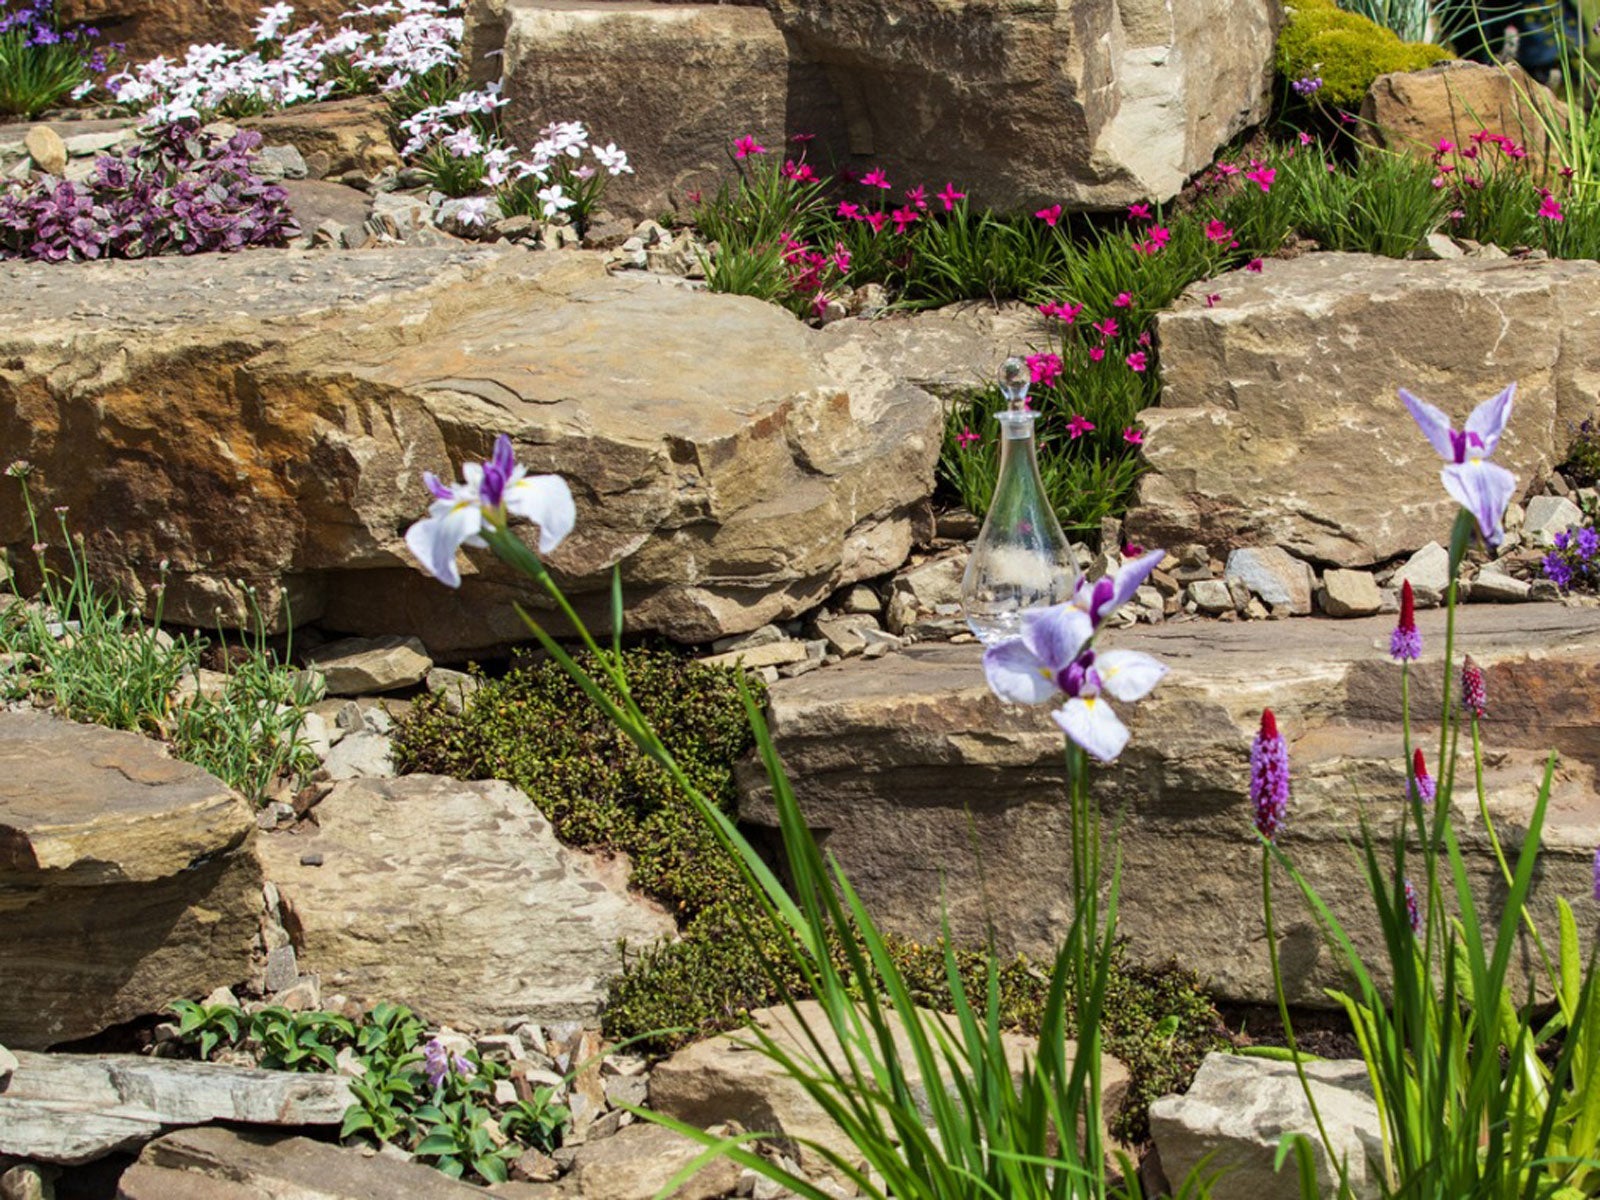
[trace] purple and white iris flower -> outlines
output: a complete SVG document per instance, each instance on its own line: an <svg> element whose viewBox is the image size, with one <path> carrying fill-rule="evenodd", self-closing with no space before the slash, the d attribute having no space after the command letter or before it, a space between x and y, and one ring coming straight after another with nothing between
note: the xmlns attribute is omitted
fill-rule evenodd
<svg viewBox="0 0 1600 1200"><path fill-rule="evenodd" d="M1508 421L1517 386L1513 382L1500 393L1475 408L1460 432L1453 428L1446 413L1401 388L1398 394L1425 435L1447 464L1440 475L1447 492L1475 518L1486 544L1496 548L1504 538L1502 517L1516 489L1516 478L1510 471L1490 461Z"/></svg>
<svg viewBox="0 0 1600 1200"><path fill-rule="evenodd" d="M567 483L557 475L528 476L526 468L515 462L510 438L503 434L497 438L489 461L463 465L464 483L444 483L431 472L424 472L424 481L435 498L426 517L412 525L404 535L408 547L428 573L452 588L461 585L455 555L462 545L484 548L483 530L503 530L513 515L538 524L540 554L550 554L573 529L576 517L574 501Z"/></svg>
<svg viewBox="0 0 1600 1200"><path fill-rule="evenodd" d="M1091 644L1099 627L1114 610L1132 596L1165 555L1156 550L1129 562L1116 572L1092 583L1080 581L1071 602L1022 613L1021 635L990 646L984 653L984 668L991 690L1008 702L1039 705L1064 696L1066 703L1050 715L1072 741L1102 763L1115 760L1129 740L1129 731L1110 706L1107 697L1130 702L1146 697L1167 672L1166 666L1147 654L1126 650L1097 651Z"/></svg>

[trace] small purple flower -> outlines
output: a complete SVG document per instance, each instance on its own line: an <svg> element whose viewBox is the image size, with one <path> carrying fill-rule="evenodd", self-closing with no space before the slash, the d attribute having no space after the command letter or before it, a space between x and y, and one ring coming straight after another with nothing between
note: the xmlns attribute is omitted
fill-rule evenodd
<svg viewBox="0 0 1600 1200"><path fill-rule="evenodd" d="M1412 785L1414 789L1414 796L1426 805L1431 805L1436 799L1436 783L1428 774L1422 750L1419 746L1414 751L1412 777Z"/></svg>
<svg viewBox="0 0 1600 1200"><path fill-rule="evenodd" d="M1402 586L1399 621L1391 636L1390 656L1398 662L1415 661L1421 657L1422 643L1415 619L1415 602L1413 589L1409 580L1404 580Z"/></svg>
<svg viewBox="0 0 1600 1200"><path fill-rule="evenodd" d="M451 1052L441 1039L435 1037L426 1044L423 1051L424 1070L431 1086L437 1088L452 1076L464 1079L475 1077L476 1069L470 1061L458 1053Z"/></svg>
<svg viewBox="0 0 1600 1200"><path fill-rule="evenodd" d="M1291 82L1292 89L1303 98L1309 98L1323 88L1323 80L1319 77L1308 76Z"/></svg>
<svg viewBox="0 0 1600 1200"><path fill-rule="evenodd" d="M1593 892L1595 901L1600 903L1600 848L1596 848L1593 865Z"/></svg>
<svg viewBox="0 0 1600 1200"><path fill-rule="evenodd" d="M1260 729L1252 744L1250 794L1254 810L1255 826L1263 838L1272 842L1286 821L1290 790L1289 769L1286 742L1278 731L1274 715L1270 709L1263 709Z"/></svg>
<svg viewBox="0 0 1600 1200"><path fill-rule="evenodd" d="M1586 562L1591 561L1600 550L1600 532L1590 526L1585 526L1577 529L1575 541L1575 550L1579 557Z"/></svg>
<svg viewBox="0 0 1600 1200"><path fill-rule="evenodd" d="M1481 720L1487 716L1486 689L1483 673L1469 654L1464 660L1462 671L1462 696L1464 705L1472 714L1474 718Z"/></svg>
<svg viewBox="0 0 1600 1200"><path fill-rule="evenodd" d="M1448 417L1440 409L1400 388L1399 396L1430 443L1446 462L1440 477L1449 495L1474 516L1485 542L1491 547L1498 546L1504 537L1502 517L1517 487L1514 474L1490 461L1508 421L1517 386L1513 383L1500 393L1476 407L1460 432L1453 428Z"/></svg>
<svg viewBox="0 0 1600 1200"><path fill-rule="evenodd" d="M1573 568L1561 551L1553 550L1545 555L1541 561L1541 573L1561 590L1567 590L1571 588L1574 578Z"/></svg>
<svg viewBox="0 0 1600 1200"><path fill-rule="evenodd" d="M1414 936L1420 936L1422 929L1421 915L1416 891L1410 879L1406 877L1403 881L1404 897L1409 924Z"/></svg>

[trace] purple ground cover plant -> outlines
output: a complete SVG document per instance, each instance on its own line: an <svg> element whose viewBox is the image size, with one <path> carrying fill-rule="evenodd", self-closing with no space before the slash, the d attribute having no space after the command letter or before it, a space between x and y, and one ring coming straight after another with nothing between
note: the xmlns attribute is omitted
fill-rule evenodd
<svg viewBox="0 0 1600 1200"><path fill-rule="evenodd" d="M49 178L31 187L15 186L0 194L0 258L56 262L116 258L141 258L167 253L189 254L281 245L300 231L287 206L287 192L254 173L255 151L261 135L244 130L225 140L201 133L196 122L179 122L153 131L129 156L110 154L96 160L94 175L84 183Z"/></svg>

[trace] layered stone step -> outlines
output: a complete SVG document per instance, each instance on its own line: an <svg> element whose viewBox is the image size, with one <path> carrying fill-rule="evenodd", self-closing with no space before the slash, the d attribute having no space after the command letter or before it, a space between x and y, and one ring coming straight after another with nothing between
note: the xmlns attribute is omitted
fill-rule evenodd
<svg viewBox="0 0 1600 1200"><path fill-rule="evenodd" d="M1172 671L1146 702L1117 706L1134 736L1116 765L1095 770L1095 791L1123 857L1122 926L1136 958L1156 964L1171 958L1199 972L1223 996L1253 1001L1272 996L1261 901L1261 858L1248 797L1249 750L1263 707L1272 707L1289 744L1294 790L1282 847L1328 902L1371 961L1382 944L1355 848L1363 815L1384 836L1395 825L1404 791L1399 667L1386 658L1392 617L1342 621L1192 622L1108 632L1105 644L1144 650L1168 662ZM942 910L963 940L994 935L1003 949L1050 954L1070 919L1070 844L1061 735L1044 710L1003 706L986 688L978 647L939 644L778 682L770 689L772 731L805 813L885 928L922 940L938 935ZM1488 806L1509 854L1515 855L1550 752L1555 751L1554 779L1532 909L1553 930L1555 897L1588 904L1593 851L1600 840L1600 734L1593 713L1600 686L1600 609L1539 605L1464 608L1457 617L1457 656L1470 651L1488 680L1489 715L1483 726ZM1309 917L1280 873L1275 894L1284 971L1294 996L1315 1002L1342 977ZM1445 612L1420 615L1427 653L1412 674L1413 732L1436 775ZM1476 886L1485 899L1503 894L1473 794L1470 749L1462 737L1453 815ZM759 824L775 819L758 767L742 777L741 816Z"/></svg>

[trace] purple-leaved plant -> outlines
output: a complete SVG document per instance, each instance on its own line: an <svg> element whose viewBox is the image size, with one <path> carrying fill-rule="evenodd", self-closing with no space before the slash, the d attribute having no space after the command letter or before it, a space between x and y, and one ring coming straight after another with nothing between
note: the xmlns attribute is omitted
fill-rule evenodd
<svg viewBox="0 0 1600 1200"><path fill-rule="evenodd" d="M249 247L281 245L300 231L288 207L286 190L255 175L254 162L261 135L243 130L226 140L201 133L196 122L180 122L150 132L130 156L106 155L96 160L94 177L83 183L49 179L29 189L17 186L0 193L0 258L57 262L113 258L141 258L167 253L231 252Z"/></svg>

